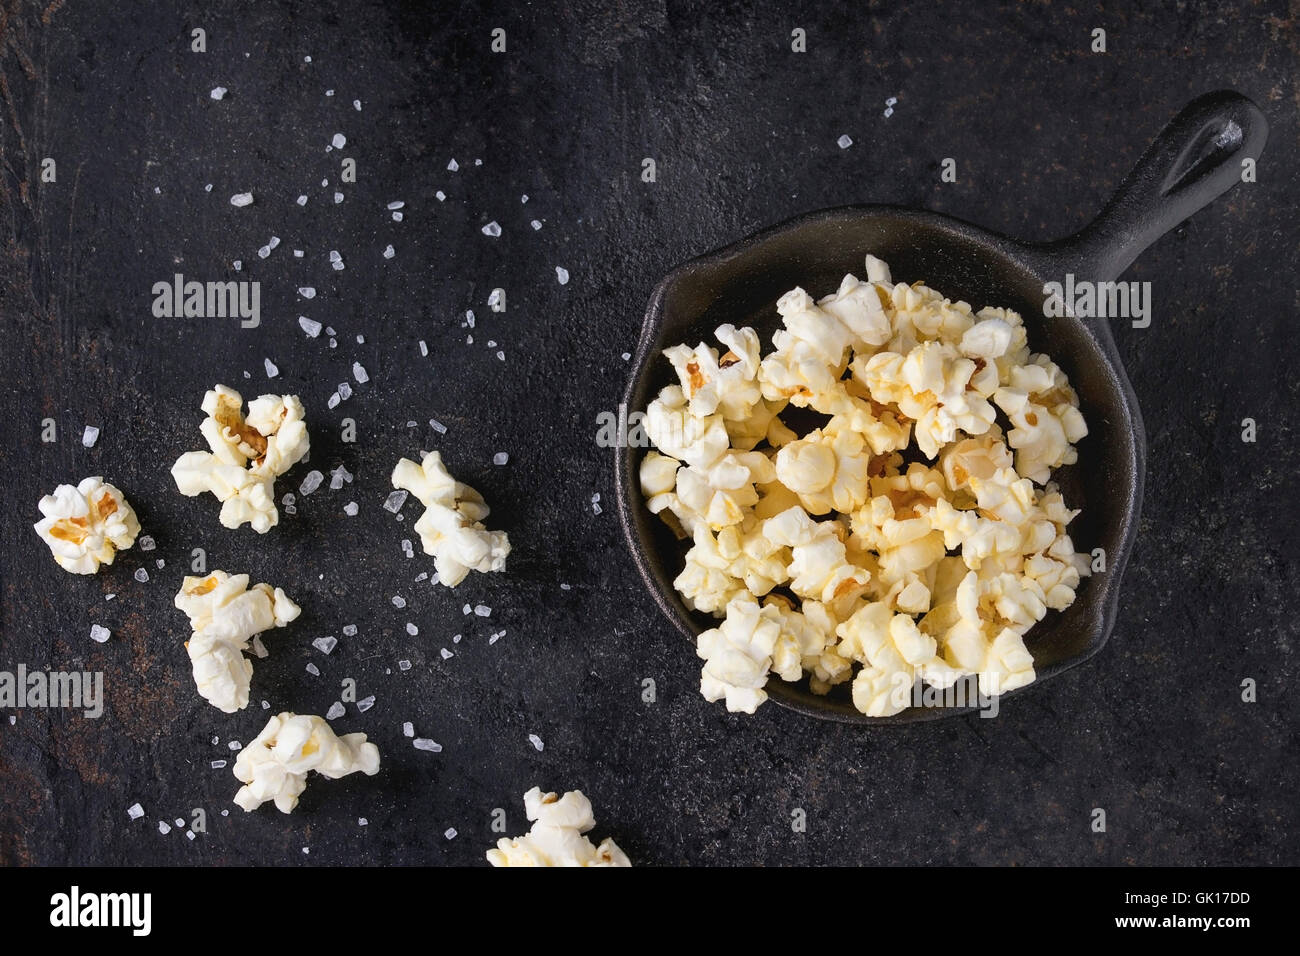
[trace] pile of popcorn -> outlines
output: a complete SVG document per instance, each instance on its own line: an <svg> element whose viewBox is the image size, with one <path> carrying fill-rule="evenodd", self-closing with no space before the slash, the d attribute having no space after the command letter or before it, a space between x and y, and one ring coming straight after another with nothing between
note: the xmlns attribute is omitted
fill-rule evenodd
<svg viewBox="0 0 1300 956"><path fill-rule="evenodd" d="M688 606L724 620L698 637L702 694L710 701L725 699L728 710L752 713L765 699L769 673L794 682L805 676L819 695L850 680L853 703L865 715L882 718L907 709L919 684L945 689L974 674L982 695L994 696L1030 683L1036 676L1023 636L1049 611L1069 607L1088 564L1065 530L1074 515L1051 480L1053 469L1076 462L1075 446L1088 432L1066 375L1047 355L1031 353L1019 314L951 301L921 283L893 283L887 264L868 254L865 281L848 274L835 293L817 301L797 287L776 303L783 324L765 357L754 329L721 325L715 334L722 347L680 345L664 350L681 383L664 388L646 410L645 431L655 447L641 462L640 481L649 508L692 545L674 585ZM826 419L820 427L798 436L779 417L790 406L814 410Z"/></svg>

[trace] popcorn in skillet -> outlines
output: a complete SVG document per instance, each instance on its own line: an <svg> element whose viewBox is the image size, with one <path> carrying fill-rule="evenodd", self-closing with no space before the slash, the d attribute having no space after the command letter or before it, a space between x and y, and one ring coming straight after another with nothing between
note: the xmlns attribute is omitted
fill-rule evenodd
<svg viewBox="0 0 1300 956"><path fill-rule="evenodd" d="M482 522L491 512L481 495L469 486L455 480L446 469L438 451L427 453L420 464L403 457L392 472L392 487L412 492L427 509L414 526L425 552L434 557L439 580L446 586L454 588L463 581L470 571L493 572L504 570L511 544L505 532L487 530Z"/></svg>
<svg viewBox="0 0 1300 956"><path fill-rule="evenodd" d="M292 813L306 785L307 774L312 770L329 779L336 779L358 771L372 777L379 771L380 755L376 745L368 742L365 733L354 733L338 737L320 716L283 712L271 718L260 734L240 751L234 765L234 774L243 784L233 801L246 811L251 811L271 800L282 813Z"/></svg>
<svg viewBox="0 0 1300 956"><path fill-rule="evenodd" d="M222 712L233 713L247 706L253 666L244 654L254 636L275 627L283 627L299 616L301 609L280 590L263 583L250 588L248 574L230 575L222 571L214 571L203 577L186 577L174 601L175 606L186 613L193 633L186 644L198 692Z"/></svg>
<svg viewBox="0 0 1300 956"><path fill-rule="evenodd" d="M976 678L983 693L997 694L1034 680L1033 662L1023 637L1047 612L1068 608L1088 567L1065 529L1074 516L1051 480L1053 469L1073 463L1087 429L1065 374L1047 356L1031 353L1021 317L1011 310L954 302L922 284L893 283L887 264L868 255L865 281L847 275L836 292L817 301L798 287L777 300L782 326L773 336L774 351L762 356L755 331L724 325L715 332L726 353L703 344L666 349L679 383L664 388L647 408L646 433L657 449L644 457L639 476L648 507L691 544L674 585L689 608L724 619L698 639L704 696L750 713L765 700L769 673L791 682L806 676L816 694L851 679L854 705L871 716L890 716L909 705L916 681L944 689L963 677ZM830 416L821 426L796 435L780 418L787 404ZM902 457L913 445L930 465Z"/></svg>
<svg viewBox="0 0 1300 956"><path fill-rule="evenodd" d="M515 839L500 838L495 849L487 851L486 858L493 867L631 867L631 862L611 837L607 838L597 847L584 835L596 825L591 804L582 791L570 791L559 797L554 792L544 793L535 786L524 795L526 815L533 824L528 833Z"/></svg>
<svg viewBox="0 0 1300 956"><path fill-rule="evenodd" d="M310 449L303 407L296 395L263 395L249 403L248 417L242 415L243 399L239 393L221 384L206 393L201 407L207 416L199 427L211 450L189 452L179 457L171 472L180 492L189 497L210 491L222 504L219 520L224 527L235 529L248 522L260 534L279 523L274 498L274 480L303 458Z"/></svg>
<svg viewBox="0 0 1300 956"><path fill-rule="evenodd" d="M137 517L119 489L97 477L83 479L77 486L64 484L57 487L54 494L43 496L38 506L43 518L33 526L49 548L59 566L72 573L95 574L101 565L112 564L117 551L132 548L140 529Z"/></svg>

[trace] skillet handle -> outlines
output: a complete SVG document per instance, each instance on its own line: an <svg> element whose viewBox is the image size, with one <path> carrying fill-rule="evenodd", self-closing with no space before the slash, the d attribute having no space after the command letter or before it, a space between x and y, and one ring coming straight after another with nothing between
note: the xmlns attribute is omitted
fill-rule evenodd
<svg viewBox="0 0 1300 956"><path fill-rule="evenodd" d="M1098 282L1116 279L1148 246L1241 181L1243 159L1258 160L1268 137L1268 124L1261 110L1246 96L1227 90L1202 95L1182 110L1157 137L1094 221L1074 236L1050 244L1046 249L1053 271L1070 271Z"/></svg>

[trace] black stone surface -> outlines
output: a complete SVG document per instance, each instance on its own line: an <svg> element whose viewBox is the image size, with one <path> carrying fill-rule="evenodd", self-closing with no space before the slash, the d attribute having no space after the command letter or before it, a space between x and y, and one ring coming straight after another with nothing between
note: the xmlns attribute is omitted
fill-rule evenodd
<svg viewBox="0 0 1300 956"><path fill-rule="evenodd" d="M108 711L99 721L56 709L0 712L0 863L482 864L495 808L505 808L510 836L526 830L520 795L531 786L586 791L599 826L641 864L1294 863L1297 853L1295 414L1297 25L1286 3L1085 6L1054 3L791 10L786 4L576 3L491 8L481 4L28 4L6 0L0 19L3 384L0 667L102 670ZM943 211L1030 240L1066 234L1087 221L1161 126L1194 95L1225 86L1253 97L1273 125L1256 183L1240 187L1156 245L1127 274L1153 284L1157 312L1149 330L1116 329L1147 422L1151 455L1144 515L1115 636L1096 660L1010 702L996 720L968 717L881 732L821 723L769 706L750 719L702 701L694 652L656 613L625 552L612 508L593 514L592 494L612 505L612 453L594 443L597 413L615 409L649 289L675 263L801 211L850 202L893 202ZM195 547L215 566L284 587L305 609L297 623L264 637L272 656L255 664L253 701L324 714L348 677L376 706L334 721L339 732L365 731L384 753L379 776L312 781L294 815L234 808L228 740L250 741L267 717L258 705L224 716L194 693L185 652L186 620L170 603ZM180 497L168 473L177 455L200 446L201 395L215 383L303 396L313 452L276 487L293 493L309 469L347 465L356 483L308 496L267 535L221 529L214 499ZM455 475L483 491L515 546L507 574L473 576L453 592L412 580L433 562L401 553L418 507L399 523L381 509L396 458L441 448ZM159 550L131 550L94 578L62 573L31 529L40 495L94 473L123 488ZM150 287L178 272L199 280L243 278L262 282L262 325L152 317ZM371 375L339 409L325 403L356 361ZM208 829L192 840L156 826L204 808ZM299 331L299 314L334 327L338 347ZM445 749L419 753L401 733L404 720ZM338 186L342 155L357 159L358 182ZM941 158L957 159L958 182L939 182ZM1093 27L1107 29L1108 53L1089 52ZM326 633L342 638L329 657L310 646ZM504 315L485 307L496 286L508 292ZM807 53L790 52L792 28L807 30ZM490 53L492 28L506 29L507 52ZM104 430L91 450L79 442L86 423ZM462 615L463 603L491 605L490 619ZM657 160L657 183L641 182L642 158ZM206 29L207 52L190 52L192 28ZM58 441L41 443L41 419L57 421ZM342 418L356 419L357 443L340 440ZM92 622L114 631L106 645L89 641ZM56 182L39 181L44 157L56 160ZM1241 701L1243 679L1257 681L1258 702ZM1241 442L1245 417L1257 421L1258 441ZM1096 807L1107 810L1106 833L1089 828ZM384 207L405 200L401 223Z"/></svg>

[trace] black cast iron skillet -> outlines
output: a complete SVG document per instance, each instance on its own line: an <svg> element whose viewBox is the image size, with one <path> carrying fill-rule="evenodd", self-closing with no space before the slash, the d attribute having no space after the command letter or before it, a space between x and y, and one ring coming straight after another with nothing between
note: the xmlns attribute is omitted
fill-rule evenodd
<svg viewBox="0 0 1300 956"><path fill-rule="evenodd" d="M643 410L663 386L677 381L661 350L676 343L714 342L713 330L724 322L755 327L767 347L779 321L774 304L781 294L799 284L816 297L835 291L845 272L862 276L864 254L873 253L889 263L894 281L922 280L955 301L1014 308L1024 317L1032 350L1049 354L1070 377L1090 431L1078 448L1079 462L1055 473L1069 507L1083 509L1069 528L1078 551L1105 550L1107 570L1083 581L1073 605L1063 612L1050 612L1026 635L1040 683L1089 658L1105 644L1117 614L1121 580L1138 527L1145 466L1145 435L1136 397L1122 367L1108 322L1130 320L1044 316L1045 282L1064 282L1067 273L1093 282L1115 280L1146 247L1240 181L1243 159L1258 159L1267 138L1267 121L1250 99L1225 90L1203 96L1188 105L1157 138L1094 222L1072 237L1045 244L1026 244L947 216L886 205L845 206L801 216L679 266L657 286L649 303L624 400L628 411ZM689 542L681 542L644 506L637 471L647 448L629 447L615 450L618 508L625 536L641 576L664 614L688 639L719 622L687 609L672 586ZM845 683L826 696L813 695L805 682L786 683L773 675L766 688L772 700L810 716L862 724L902 723L969 712L973 707L913 707L891 718L867 718L854 709ZM1177 298L1176 279L1152 283L1159 310L1172 308Z"/></svg>

